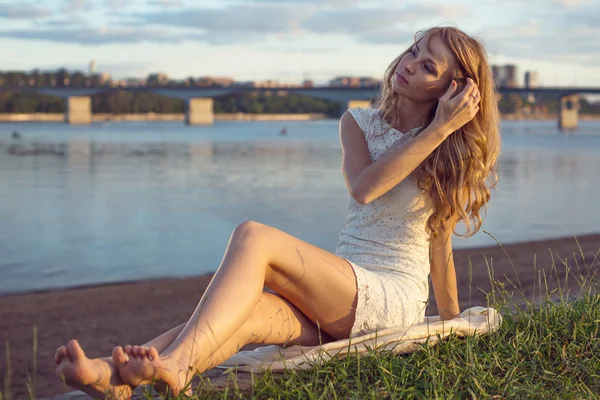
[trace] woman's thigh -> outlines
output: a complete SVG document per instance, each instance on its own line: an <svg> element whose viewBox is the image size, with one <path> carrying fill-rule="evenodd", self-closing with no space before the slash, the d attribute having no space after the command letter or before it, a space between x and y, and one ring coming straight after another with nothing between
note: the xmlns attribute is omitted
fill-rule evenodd
<svg viewBox="0 0 600 400"><path fill-rule="evenodd" d="M277 229L257 223L251 222L249 227L264 239L264 247L268 257L268 266L265 280L265 284L289 301L321 329L336 339L347 338L350 334L354 321L357 297L357 284L353 269L347 261L327 251L303 241Z"/></svg>

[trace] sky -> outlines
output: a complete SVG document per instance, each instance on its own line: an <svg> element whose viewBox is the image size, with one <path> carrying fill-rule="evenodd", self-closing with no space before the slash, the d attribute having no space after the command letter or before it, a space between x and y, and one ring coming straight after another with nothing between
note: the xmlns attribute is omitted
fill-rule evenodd
<svg viewBox="0 0 600 400"><path fill-rule="evenodd" d="M96 60L96 71L109 73L115 78L144 77L153 72L163 72L175 79L204 76L228 76L240 81L272 79L289 83L312 79L319 84L341 75L367 76L380 79L389 63L412 43L415 32L433 26L455 26L482 41L492 64L517 64L520 82L526 69L536 71L542 86L600 86L600 0L247 0L0 0L0 70L54 70L60 68L87 71L90 60Z"/></svg>

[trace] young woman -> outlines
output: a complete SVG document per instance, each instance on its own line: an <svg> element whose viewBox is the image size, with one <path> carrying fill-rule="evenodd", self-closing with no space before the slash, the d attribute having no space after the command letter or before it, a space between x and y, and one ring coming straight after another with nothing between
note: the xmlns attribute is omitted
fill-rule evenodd
<svg viewBox="0 0 600 400"><path fill-rule="evenodd" d="M496 183L495 166L500 147L497 102L491 73L482 44L458 29L445 27L431 29L417 34L413 45L394 60L385 72L381 95L376 108L350 110L341 117L340 128L344 175L351 197L348 216L335 253L320 249L276 229L254 222L241 223L233 232L222 262L189 321L142 346L115 347L112 358L88 359L75 339L56 350L57 373L69 384L96 396L130 397L133 386L153 382L178 394L194 375L217 365L246 345L254 343L315 345L325 341L346 338L389 327L408 326L423 321L430 275L441 319L450 319L459 315L456 278L452 254L451 236L458 221L464 221L468 237L478 231L482 222L480 211L490 199L490 188ZM272 292L263 291L265 284Z"/></svg>

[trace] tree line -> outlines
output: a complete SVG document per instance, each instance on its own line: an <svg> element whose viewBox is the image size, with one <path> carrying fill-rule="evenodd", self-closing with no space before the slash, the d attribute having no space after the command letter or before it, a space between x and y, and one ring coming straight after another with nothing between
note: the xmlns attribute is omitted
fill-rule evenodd
<svg viewBox="0 0 600 400"><path fill-rule="evenodd" d="M293 94L281 95L265 92L249 92L214 98L214 113L261 113L274 114L303 113L319 113L334 117L339 115L340 104L336 102ZM130 113L183 113L185 108L184 101L151 93L121 91L92 96L92 112L121 114ZM0 71L0 87L65 87L76 88L109 86L110 82L98 74L87 75L79 71L71 72L65 69L49 72L34 70L29 72L19 71ZM62 98L44 95L33 92L6 92L0 94L0 113L61 113L65 111L65 102ZM146 86L215 86L200 79L189 78L180 82L171 80L166 82L157 74L150 74L144 81Z"/></svg>
<svg viewBox="0 0 600 400"><path fill-rule="evenodd" d="M214 98L214 113L249 113L282 114L307 113L320 113L332 117L339 117L340 104L336 102L299 95L291 93L281 96L263 91L262 93L243 93ZM135 92L115 92L92 96L92 113L103 113L122 114L129 113L183 113L185 108L184 101L151 93ZM0 93L0 113L63 113L65 109L65 102L62 98L34 93L8 93ZM531 106L528 102L523 100L518 96L502 97L499 103L500 110L504 113L513 113L524 107ZM546 113L557 113L558 102L557 98L538 98L535 103L535 107L543 107ZM585 114L600 114L600 103L591 103L582 97L580 101L580 113Z"/></svg>
<svg viewBox="0 0 600 400"><path fill-rule="evenodd" d="M235 94L214 98L214 113L264 113L268 114L295 113L321 113L331 117L339 117L340 103L291 93L281 96L276 93L258 92ZM183 100L166 97L150 93L122 91L92 96L92 112L97 113L183 113L185 108ZM30 72L18 71L0 71L0 87L90 87L107 86L111 81L105 81L100 74L87 75L79 71L69 72L65 68L52 72L42 72L36 69ZM61 113L65 111L65 103L62 98L32 93L7 93L0 93L0 113ZM499 107L502 113L514 113L525 108L536 108L548 113L557 113L558 98L538 96L532 104L525 95L510 95L500 98ZM164 82L158 74L151 74L145 80L146 86L206 86L202 79L189 78L181 82L173 81ZM585 114L600 114L600 102L591 103L583 96L580 101L580 113Z"/></svg>
<svg viewBox="0 0 600 400"><path fill-rule="evenodd" d="M306 113L320 113L333 117L339 116L340 104L336 102L292 94L281 96L265 93L243 93L214 98L214 113L256 113L279 114ZM100 94L92 97L92 112L121 114L130 113L183 113L185 108L184 101L150 93L130 92L114 92L107 94ZM0 113L65 113L65 102L62 98L34 93L0 93Z"/></svg>

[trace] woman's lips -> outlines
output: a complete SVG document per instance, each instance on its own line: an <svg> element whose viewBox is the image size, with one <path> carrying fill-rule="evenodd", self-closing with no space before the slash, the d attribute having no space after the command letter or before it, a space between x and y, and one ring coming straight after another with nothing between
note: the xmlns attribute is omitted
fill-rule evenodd
<svg viewBox="0 0 600 400"><path fill-rule="evenodd" d="M407 85L409 85L409 84L405 77L398 72L396 72L397 80Z"/></svg>

